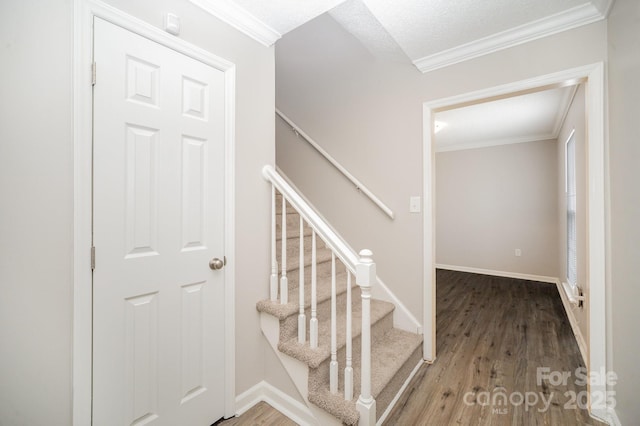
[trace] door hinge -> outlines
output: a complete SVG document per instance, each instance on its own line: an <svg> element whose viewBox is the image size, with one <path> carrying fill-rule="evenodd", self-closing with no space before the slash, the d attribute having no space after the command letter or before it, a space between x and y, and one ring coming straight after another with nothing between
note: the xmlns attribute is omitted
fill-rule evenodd
<svg viewBox="0 0 640 426"><path fill-rule="evenodd" d="M95 86L96 82L96 64L97 63L93 62L91 68L92 82L92 86Z"/></svg>
<svg viewBox="0 0 640 426"><path fill-rule="evenodd" d="M91 249L91 270L94 270L95 268L95 246L92 246Z"/></svg>

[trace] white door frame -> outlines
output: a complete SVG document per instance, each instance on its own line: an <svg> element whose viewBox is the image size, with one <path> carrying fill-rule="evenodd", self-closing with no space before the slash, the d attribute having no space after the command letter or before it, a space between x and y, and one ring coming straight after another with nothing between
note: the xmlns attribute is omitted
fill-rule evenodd
<svg viewBox="0 0 640 426"><path fill-rule="evenodd" d="M225 301L224 325L225 341L225 418L235 415L235 248L235 200L235 160L235 65L183 40L97 0L74 0L74 55L73 74L74 96L74 244L73 291L74 295L73 324L73 426L91 425L92 371L92 274L91 270L92 218L92 78L91 66L93 55L93 18L98 17L222 71L225 76L225 231L225 255L229 261L225 269L224 297Z"/></svg>
<svg viewBox="0 0 640 426"><path fill-rule="evenodd" d="M431 206L424 209L424 306L424 359L433 361L436 355L435 278L435 149L433 127L434 116L437 112L514 94L585 81L586 87L587 139L587 193L587 235L588 260L587 275L590 296L588 317L589 343L587 365L589 371L601 373L606 371L606 287L605 234L606 230L605 211L606 207L605 190L605 86L604 63L598 63L530 79L429 102L423 103L423 193L425 206ZM587 387L590 394L589 409L591 414L604 419L608 418L607 406L595 406L595 401L607 401L605 384L594 384Z"/></svg>

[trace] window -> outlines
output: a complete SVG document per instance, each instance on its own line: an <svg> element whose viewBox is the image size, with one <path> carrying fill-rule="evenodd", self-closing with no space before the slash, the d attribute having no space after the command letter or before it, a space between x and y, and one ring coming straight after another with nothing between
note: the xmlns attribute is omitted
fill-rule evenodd
<svg viewBox="0 0 640 426"><path fill-rule="evenodd" d="M566 239L567 249L566 258L567 282L572 286L577 286L577 235L576 212L576 157L575 128L571 133L566 143L565 163L566 179L566 213L567 217L566 230Z"/></svg>

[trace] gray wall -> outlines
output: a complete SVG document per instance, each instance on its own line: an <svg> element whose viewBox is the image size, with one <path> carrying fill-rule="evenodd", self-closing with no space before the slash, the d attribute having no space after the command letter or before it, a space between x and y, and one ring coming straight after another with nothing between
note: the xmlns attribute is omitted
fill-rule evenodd
<svg viewBox="0 0 640 426"><path fill-rule="evenodd" d="M0 425L71 425L72 402L73 200L73 135L72 96L73 2L69 0L12 0L0 2L0 16L4 17L0 35L0 195L3 202L0 212L0 398ZM261 166L274 163L274 52L201 11L186 0L141 1L109 0L111 4L160 28L164 13L171 10L182 18L182 38L237 64L236 188L236 272L237 393L244 391L265 378L265 357L273 356L260 332L256 301L267 296L267 279L269 272L269 210L270 190L261 176Z"/></svg>
<svg viewBox="0 0 640 426"><path fill-rule="evenodd" d="M606 60L606 22L600 22L541 39L422 75L412 64L378 60L329 16L324 15L285 35L276 46L276 105L395 211L397 218L391 221L365 199L330 166L301 142L281 123L277 123L276 162L340 233L357 249L368 247L373 250L380 276L417 318L422 318L422 238L422 215L408 213L410 195L422 195L422 106L425 102L521 80Z"/></svg>
<svg viewBox="0 0 640 426"><path fill-rule="evenodd" d="M576 93L560 131L557 142L558 176L557 191L558 199L558 218L559 228L557 233L559 269L557 277L562 281L567 281L566 240L566 198L565 183L566 143L573 129L575 129L576 157L576 192L577 212L576 216L577 268L577 283L582 289L587 299L582 307L572 306L569 315L573 315L588 348L589 341L588 328L588 317L590 298L589 293L589 283L586 279L587 269L587 216L587 189L586 148L587 136L585 102L585 86L581 83Z"/></svg>
<svg viewBox="0 0 640 426"><path fill-rule="evenodd" d="M636 0L616 0L609 19L608 31L609 53L608 79L609 83L609 161L611 207L610 214L610 264L611 284L609 290L611 323L609 332L613 341L612 366L620 378L615 388L617 405L616 410L623 425L637 424L640 418L640 405L637 398L640 393L640 369L637 356L640 352L640 310L637 305L640 298L640 227L637 222L640 217L640 128L639 124L640 112L640 3Z"/></svg>
<svg viewBox="0 0 640 426"><path fill-rule="evenodd" d="M558 272L558 250L557 153L555 140L550 140L436 153L436 262L440 264L550 277L556 277ZM521 249L521 257L515 257L515 249Z"/></svg>

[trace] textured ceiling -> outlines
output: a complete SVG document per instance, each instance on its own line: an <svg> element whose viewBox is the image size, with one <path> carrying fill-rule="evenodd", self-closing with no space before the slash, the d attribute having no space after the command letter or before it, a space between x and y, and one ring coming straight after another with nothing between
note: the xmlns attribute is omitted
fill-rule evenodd
<svg viewBox="0 0 640 426"><path fill-rule="evenodd" d="M320 15L327 12L347 30L359 39L371 51L387 58L397 59L407 57L423 72L429 71L582 25L588 24L605 18L614 0L362 0L190 0L227 21L235 15L244 15L229 23L252 36L261 34L260 42L270 45L280 37Z"/></svg>
<svg viewBox="0 0 640 426"><path fill-rule="evenodd" d="M580 5L589 4L589 0L457 0L404 0L400 2L393 2L386 0L363 0L372 12L402 47L410 58L414 60L462 45L567 10Z"/></svg>
<svg viewBox="0 0 640 426"><path fill-rule="evenodd" d="M326 12L363 46L377 57L389 60L413 62L420 71L426 72L552 34L605 19L614 0L327 0L189 0L266 45L272 45L278 38ZM566 88L531 94L439 113L435 119L447 124L436 136L436 148L440 151L555 138L574 91ZM308 54L308 47L298 46L303 51L287 53L294 56ZM320 31L317 36L320 40L327 36Z"/></svg>
<svg viewBox="0 0 640 426"><path fill-rule="evenodd" d="M409 59L393 37L387 31L373 14L369 8L364 4L362 0L348 0L331 10L327 13L346 30L353 35L372 53L379 58L396 61L408 61Z"/></svg>
<svg viewBox="0 0 640 426"><path fill-rule="evenodd" d="M436 123L442 127L436 134L436 151L445 151L474 148L497 145L553 139L557 138L561 126L575 92L576 86L543 91L474 105L442 112L436 114L435 119Z"/></svg>
<svg viewBox="0 0 640 426"><path fill-rule="evenodd" d="M247 11L259 20L266 24L281 35L283 35L314 18L326 12L346 0L233 0L233 2Z"/></svg>

